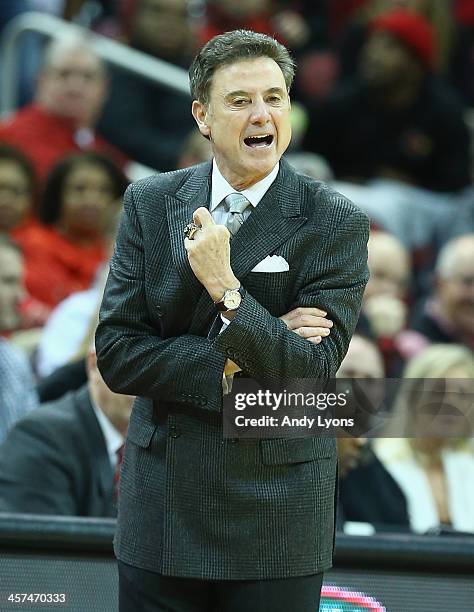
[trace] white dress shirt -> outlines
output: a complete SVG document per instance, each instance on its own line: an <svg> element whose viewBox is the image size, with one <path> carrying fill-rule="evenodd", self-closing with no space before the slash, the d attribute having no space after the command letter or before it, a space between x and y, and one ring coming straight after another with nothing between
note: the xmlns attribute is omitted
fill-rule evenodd
<svg viewBox="0 0 474 612"><path fill-rule="evenodd" d="M250 187L244 190L239 192L231 186L221 173L218 167L215 159L213 159L210 211L213 219L217 224L226 225L227 220L230 213L226 209L224 199L232 193L240 193L247 198L253 208L257 208L256 207L270 187L276 178L279 170L279 161L267 176ZM244 221L251 215L252 208L248 207L242 214ZM221 331L231 322L221 315L221 319L224 324Z"/></svg>
<svg viewBox="0 0 474 612"><path fill-rule="evenodd" d="M117 452L124 443L124 438L122 435L112 424L101 409L95 404L91 397L91 402L100 427L104 437L111 466L114 472L116 468L118 459Z"/></svg>
<svg viewBox="0 0 474 612"><path fill-rule="evenodd" d="M214 221L218 224L225 225L229 214L225 209L224 199L232 193L240 193L248 199L254 209L257 206L276 178L279 170L279 161L275 166L271 172L264 178L247 189L239 192L228 183L221 173L214 158L213 160L212 177L210 211ZM243 213L244 219L247 219L252 210L249 206Z"/></svg>

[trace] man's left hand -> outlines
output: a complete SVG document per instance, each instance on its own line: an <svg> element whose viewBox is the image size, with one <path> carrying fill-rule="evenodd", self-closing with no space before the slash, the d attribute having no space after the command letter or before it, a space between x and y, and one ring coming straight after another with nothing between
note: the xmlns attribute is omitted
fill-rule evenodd
<svg viewBox="0 0 474 612"><path fill-rule="evenodd" d="M202 284L208 292L213 301L217 301L222 298L226 290L239 288L240 283L233 273L230 263L230 233L226 227L215 223L208 209L201 207L193 213L193 222L201 227L195 234L192 240L185 238L185 245L190 265L196 277Z"/></svg>
<svg viewBox="0 0 474 612"><path fill-rule="evenodd" d="M299 307L280 317L280 318L287 326L292 331L315 344L319 344L323 338L329 335L333 322L327 318L327 313L321 309L309 307Z"/></svg>

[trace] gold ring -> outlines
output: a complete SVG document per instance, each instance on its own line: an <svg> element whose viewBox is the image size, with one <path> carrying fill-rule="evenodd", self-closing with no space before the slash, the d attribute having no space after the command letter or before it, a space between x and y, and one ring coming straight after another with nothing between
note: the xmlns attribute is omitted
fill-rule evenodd
<svg viewBox="0 0 474 612"><path fill-rule="evenodd" d="M184 229L184 236L190 240L193 240L196 232L201 229L201 227L194 223L188 223Z"/></svg>

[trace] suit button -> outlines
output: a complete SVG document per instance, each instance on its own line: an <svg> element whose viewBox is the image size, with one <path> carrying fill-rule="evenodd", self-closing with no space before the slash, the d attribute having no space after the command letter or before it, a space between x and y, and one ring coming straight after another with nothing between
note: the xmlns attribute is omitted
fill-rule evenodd
<svg viewBox="0 0 474 612"><path fill-rule="evenodd" d="M173 425L169 427L169 436L172 438L176 438L180 437L181 433L179 427Z"/></svg>

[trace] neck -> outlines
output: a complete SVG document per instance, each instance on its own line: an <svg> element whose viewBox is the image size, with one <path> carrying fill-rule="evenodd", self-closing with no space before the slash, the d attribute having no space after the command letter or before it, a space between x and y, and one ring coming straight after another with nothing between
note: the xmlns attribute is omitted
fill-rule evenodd
<svg viewBox="0 0 474 612"><path fill-rule="evenodd" d="M242 191L251 187L269 175L273 170L275 166L268 171L262 174L244 177L238 175L234 173L227 168L221 168L221 165L217 158L215 158L215 162L221 174L230 185L237 191Z"/></svg>

